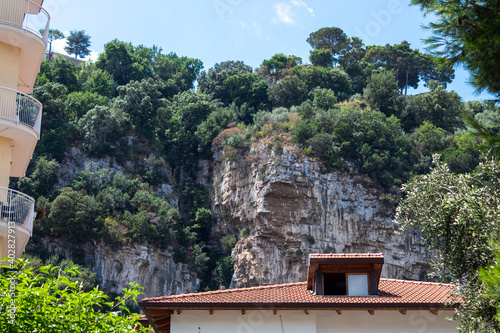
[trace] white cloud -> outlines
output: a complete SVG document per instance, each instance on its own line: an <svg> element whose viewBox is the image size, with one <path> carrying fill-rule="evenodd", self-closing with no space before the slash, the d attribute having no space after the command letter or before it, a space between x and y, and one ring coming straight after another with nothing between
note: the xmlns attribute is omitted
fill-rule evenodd
<svg viewBox="0 0 500 333"><path fill-rule="evenodd" d="M280 3L276 5L275 6L277 17L274 21L283 23L288 24L293 24L296 22L293 18L295 15L290 4L282 3Z"/></svg>
<svg viewBox="0 0 500 333"><path fill-rule="evenodd" d="M314 17L315 15L314 10L308 6L305 2L302 1L292 0L293 5L297 7L303 7Z"/></svg>
<svg viewBox="0 0 500 333"><path fill-rule="evenodd" d="M296 23L295 17L297 14L295 9L302 8L306 10L310 15L315 16L314 10L308 6L305 2L297 0L292 0L288 3L282 2L275 5L275 8L277 17L273 19L273 22L278 23L283 23L287 24L292 25Z"/></svg>

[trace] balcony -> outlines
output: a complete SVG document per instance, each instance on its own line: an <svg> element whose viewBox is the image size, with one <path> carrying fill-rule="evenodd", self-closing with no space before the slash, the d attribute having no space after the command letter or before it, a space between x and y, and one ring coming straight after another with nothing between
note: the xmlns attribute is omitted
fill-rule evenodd
<svg viewBox="0 0 500 333"><path fill-rule="evenodd" d="M21 56L19 70L19 77L17 85L22 92L27 93L31 93L48 41L49 25L50 17L47 11L41 7L42 0L0 0L0 42L14 46L21 50Z"/></svg>
<svg viewBox="0 0 500 333"><path fill-rule="evenodd" d="M0 86L0 136L7 138L12 139L13 143L12 152L12 160L10 172L10 177L23 177L30 160L40 135L42 111L42 106L40 102L32 97L18 91Z"/></svg>
<svg viewBox="0 0 500 333"><path fill-rule="evenodd" d="M35 217L34 206L34 199L20 192L6 188L0 187L0 244L1 256L9 255L9 250L15 250L15 254L16 258L20 256L24 250L27 243L32 234L33 226L33 222Z"/></svg>

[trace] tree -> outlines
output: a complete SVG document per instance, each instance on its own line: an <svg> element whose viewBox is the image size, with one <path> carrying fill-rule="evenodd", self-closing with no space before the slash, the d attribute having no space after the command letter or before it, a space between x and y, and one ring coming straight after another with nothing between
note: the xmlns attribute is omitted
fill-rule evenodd
<svg viewBox="0 0 500 333"><path fill-rule="evenodd" d="M65 51L69 53L75 55L75 59L80 58L84 58L90 54L90 50L89 48L91 44L89 35L86 35L84 30L79 31L71 31L69 36L67 38L67 46L64 47Z"/></svg>
<svg viewBox="0 0 500 333"><path fill-rule="evenodd" d="M408 87L417 88L421 79L428 81L438 79L441 84L446 88L446 84L451 82L454 77L454 71L449 68L438 69L434 57L421 53L415 49L411 49L410 45L406 40L398 44L392 45L388 44L384 46L371 46L367 48L367 52L364 57L363 60L374 65L375 68L384 68L388 70L392 70L395 74L401 94L407 94Z"/></svg>
<svg viewBox="0 0 500 333"><path fill-rule="evenodd" d="M227 95L227 91L223 89L223 84L225 80L234 75L250 73L252 72L252 68L241 61L226 61L224 62L215 64L214 67L209 69L208 72L202 71L198 79L198 83L200 92L212 95L214 99L218 99L226 103L231 99Z"/></svg>
<svg viewBox="0 0 500 333"><path fill-rule="evenodd" d="M52 58L52 42L56 40L59 40L65 38L65 35L60 31L56 29L49 29L48 39L49 43L49 60L53 59Z"/></svg>
<svg viewBox="0 0 500 333"><path fill-rule="evenodd" d="M374 72L368 80L366 91L370 98L370 103L377 109L381 111L388 116L396 113L396 102L398 98L398 86L392 71L383 70L381 71Z"/></svg>
<svg viewBox="0 0 500 333"><path fill-rule="evenodd" d="M177 94L194 88L194 83L199 75L203 65L202 61L198 59L185 57L180 57L176 54L172 52L172 53L166 55L162 54L157 55L154 59L153 67L154 71L154 75L164 81L164 85L161 90L165 98L170 98Z"/></svg>
<svg viewBox="0 0 500 333"><path fill-rule="evenodd" d="M269 98L273 107L280 107L278 106L290 107L294 105L299 105L307 99L309 90L306 84L296 76L288 76L279 82L270 86L268 92Z"/></svg>
<svg viewBox="0 0 500 333"><path fill-rule="evenodd" d="M97 68L90 73L84 85L84 90L91 93L96 93L100 95L105 96L109 98L114 97L116 89L116 84L113 79L112 75L105 71Z"/></svg>
<svg viewBox="0 0 500 333"><path fill-rule="evenodd" d="M271 75L278 79L283 77L284 73L283 70L292 68L302 63L302 59L300 57L292 55L288 56L281 53L273 55L268 61L267 59L262 62L259 72L262 75Z"/></svg>
<svg viewBox="0 0 500 333"><path fill-rule="evenodd" d="M105 44L104 51L100 54L96 63L96 67L111 74L118 85L126 85L131 79L140 80L138 70L137 68L133 67L133 47L130 43L126 43L117 39L115 39Z"/></svg>
<svg viewBox="0 0 500 333"><path fill-rule="evenodd" d="M458 128L463 127L463 123L461 119L463 108L460 96L454 91L446 91L444 87L436 81L430 81L428 85L431 91L418 95L412 96L406 99L406 105L400 117L404 127L408 132L419 126L426 120L430 121L434 125L452 133Z"/></svg>
<svg viewBox="0 0 500 333"><path fill-rule="evenodd" d="M496 312L489 300L482 297L483 286L479 280L478 274L481 267L487 267L493 263L493 248L488 239L493 235L497 235L500 230L500 198L498 194L500 187L500 166L492 160L481 163L472 174L453 174L449 168L435 157L435 166L429 174L417 177L403 188L405 197L397 209L396 221L406 230L418 229L422 231L425 244L439 251L439 255L434 258L434 266L442 279L456 283L458 287L456 291L462 298L462 305L456 310L462 325L461 330L465 332L498 332L498 323L493 318Z"/></svg>
<svg viewBox="0 0 500 333"><path fill-rule="evenodd" d="M124 135L129 126L127 117L122 110L105 106L96 105L93 109L89 110L78 122L77 125L83 140L82 148L91 156L96 156L98 157L111 155L117 151L122 143Z"/></svg>
<svg viewBox="0 0 500 333"><path fill-rule="evenodd" d="M333 55L329 49L317 49L310 52L310 56L309 58L313 66L326 67L331 67L332 65L333 59Z"/></svg>
<svg viewBox="0 0 500 333"><path fill-rule="evenodd" d="M427 28L431 30L433 35L425 40L433 54L441 57L440 63L447 68L460 64L465 66L472 76L472 82L479 91L485 90L500 97L500 23L498 19L498 12L500 12L500 1L488 1L472 0L468 1L454 0L412 0L410 4L419 6L427 14L436 15L436 21L428 24Z"/></svg>
<svg viewBox="0 0 500 333"><path fill-rule="evenodd" d="M330 50L334 60L338 61L339 56L345 48L348 41L348 37L341 28L333 27L328 28L326 27L318 30L318 31L311 33L307 39L307 41L313 49L325 49Z"/></svg>
<svg viewBox="0 0 500 333"><path fill-rule="evenodd" d="M95 288L89 291L85 291L80 283L81 279L81 274L77 267L72 264L62 270L55 266L43 266L39 268L37 273L27 266L28 262L21 259L9 266L2 267L5 271L0 274L0 294L5 296L0 298L0 331L5 332L118 332L122 333L147 332L138 321L140 315L131 313L124 304L129 301L136 302L136 298L141 292L142 288L133 283L123 290L123 294L116 298L115 302L108 301L109 297L101 290ZM8 312L11 308L15 312Z"/></svg>
<svg viewBox="0 0 500 333"><path fill-rule="evenodd" d="M265 110L269 109L269 101L267 92L269 85L262 77L255 73L247 73L245 74L240 74L234 75L226 79L223 83L223 87L226 92L225 95L227 95L232 103L239 107L246 103L248 107L253 108L257 110L261 109ZM250 123L252 119L248 117L250 119L244 119L245 123Z"/></svg>
<svg viewBox="0 0 500 333"><path fill-rule="evenodd" d="M98 207L94 198L87 195L82 191L78 192L66 186L52 203L48 220L43 227L50 230L51 235L62 238L71 243L82 244L95 238L99 234L104 222L97 219L97 213Z"/></svg>

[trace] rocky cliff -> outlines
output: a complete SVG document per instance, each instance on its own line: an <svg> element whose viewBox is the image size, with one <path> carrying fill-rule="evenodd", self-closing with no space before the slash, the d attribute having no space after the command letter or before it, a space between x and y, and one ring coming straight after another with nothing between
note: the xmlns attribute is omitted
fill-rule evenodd
<svg viewBox="0 0 500 333"><path fill-rule="evenodd" d="M393 278L424 279L430 257L426 248L419 245L420 236L416 233L398 234L390 212L381 205L380 193L357 182L352 176L338 172L323 172L321 163L304 157L303 153L295 147L290 146L277 153L264 144L258 142L253 144L245 159L224 158L217 154L212 169L212 201L219 218L214 230L215 236L230 233L241 236L232 253L235 265L232 287L244 287L306 280L306 269L307 253L340 252L382 252L386 258L382 276Z"/></svg>
<svg viewBox="0 0 500 333"><path fill-rule="evenodd" d="M100 287L113 293L119 293L133 281L144 288L144 293L138 298L152 297L195 292L199 290L200 282L196 275L187 264L174 262L172 249L162 250L147 244L135 244L117 249L113 249L102 243L92 245L86 245L81 249L86 266L93 271L100 282ZM58 253L65 257L73 257L68 247L53 240L44 240L45 247L54 253Z"/></svg>

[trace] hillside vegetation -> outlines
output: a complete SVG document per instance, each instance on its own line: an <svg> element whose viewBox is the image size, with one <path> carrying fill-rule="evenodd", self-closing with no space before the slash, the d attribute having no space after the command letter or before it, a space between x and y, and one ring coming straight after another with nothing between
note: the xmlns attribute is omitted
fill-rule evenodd
<svg viewBox="0 0 500 333"><path fill-rule="evenodd" d="M39 216L28 252L46 259L51 255L39 244L40 237L55 238L68 243L77 252L79 245L99 239L116 248L134 242L146 242L175 249L175 260L189 262L202 279L202 287L213 289L229 284L232 273L231 251L239 235L228 235L219 240L210 239L211 227L217 217L212 210L207 190L194 182L200 159L212 159L213 153L221 151L225 159L245 157L251 142L269 139L277 153L285 142L298 145L308 157L323 161L326 167L359 176L365 185L374 187L395 203L400 196L400 186L416 175L428 173L432 166L432 155L438 152L454 173L471 172L481 160L476 138L462 120L466 112L491 131L498 131L498 111L494 103L486 102L462 102L460 95L445 88L454 78L453 69L439 69L434 57L414 49L405 41L397 45L365 46L359 38L346 36L340 28L323 28L311 34L307 41L312 48L309 65L295 55L275 54L254 69L240 61L223 61L204 71L201 60L164 52L158 47L136 46L117 40L109 41L96 62L79 67L62 57L43 62L33 94L44 106L41 138L26 177L12 180L10 185L36 198ZM61 168L70 160L75 149L92 160L110 159L115 168L99 168L92 163L69 179L60 179ZM169 183L180 196L178 204L158 188ZM416 88L422 84L430 91L416 95L407 95L408 88Z"/></svg>

